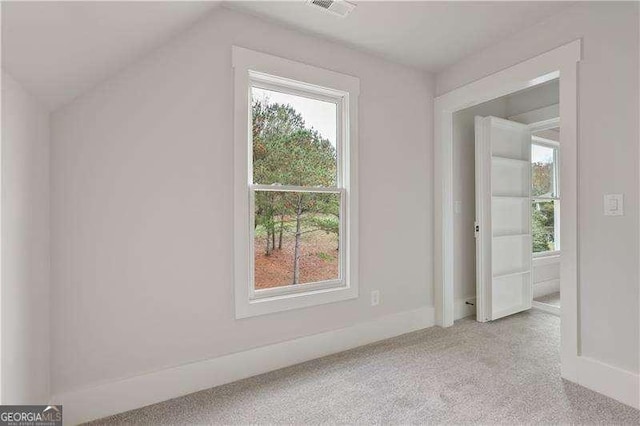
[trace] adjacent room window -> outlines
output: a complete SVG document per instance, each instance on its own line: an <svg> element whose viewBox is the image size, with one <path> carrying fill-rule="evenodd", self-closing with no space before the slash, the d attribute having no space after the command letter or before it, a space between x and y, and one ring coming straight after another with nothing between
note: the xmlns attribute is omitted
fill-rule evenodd
<svg viewBox="0 0 640 426"><path fill-rule="evenodd" d="M356 231L355 138L357 79L325 70L240 48L234 48L234 65L236 76L236 146L235 159L236 175L236 211L245 217L236 216L236 317L256 315L352 298L357 296L355 235Z"/></svg>
<svg viewBox="0 0 640 426"><path fill-rule="evenodd" d="M560 210L558 144L553 141L540 138L534 136L532 143L532 218L533 252L538 255L549 254L560 250L560 230L559 226Z"/></svg>

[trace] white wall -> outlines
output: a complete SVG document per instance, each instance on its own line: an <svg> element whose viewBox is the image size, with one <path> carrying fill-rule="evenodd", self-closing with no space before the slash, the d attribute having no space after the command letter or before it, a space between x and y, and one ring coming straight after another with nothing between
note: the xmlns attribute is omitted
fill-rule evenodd
<svg viewBox="0 0 640 426"><path fill-rule="evenodd" d="M463 303L463 299L476 298L476 262L474 229L475 215L475 116L492 116L506 118L507 114L507 98L500 98L455 113L453 119L453 156L454 160L453 173L453 179L454 201L460 203L460 213L454 212L454 297L459 303ZM466 311L473 312L472 308Z"/></svg>
<svg viewBox="0 0 640 426"><path fill-rule="evenodd" d="M49 271L50 267L49 246L49 115L11 76L3 71L2 76L2 231L2 252L1 335L2 404L46 404L49 400Z"/></svg>
<svg viewBox="0 0 640 426"><path fill-rule="evenodd" d="M54 394L83 387L351 325L377 317L432 305L432 80L424 73L233 12L221 9L186 33L52 115L52 289L52 384ZM359 131L360 211L360 299L241 320L234 320L232 267L233 221L232 45L238 45L360 77ZM370 307L369 291L380 289L381 305Z"/></svg>
<svg viewBox="0 0 640 426"><path fill-rule="evenodd" d="M558 292L560 291L560 256L550 256L552 257L533 258L533 297L536 298L546 295Z"/></svg>
<svg viewBox="0 0 640 426"><path fill-rule="evenodd" d="M506 108L507 118L535 110L560 103L559 102L559 80L556 79L541 85L526 89L510 95L506 96ZM540 118L542 121L546 118ZM550 118L558 118L557 117L548 117Z"/></svg>
<svg viewBox="0 0 640 426"><path fill-rule="evenodd" d="M583 39L583 59L579 66L578 144L579 160L579 216L578 224L580 341L583 355L637 373L639 361L638 353L639 325L638 319L639 281L638 149L639 35L638 3L618 3L606 2L601 3L581 3L561 13L439 73L437 77L437 93L441 94L578 38ZM606 193L625 193L625 215L621 217L603 217L602 196Z"/></svg>

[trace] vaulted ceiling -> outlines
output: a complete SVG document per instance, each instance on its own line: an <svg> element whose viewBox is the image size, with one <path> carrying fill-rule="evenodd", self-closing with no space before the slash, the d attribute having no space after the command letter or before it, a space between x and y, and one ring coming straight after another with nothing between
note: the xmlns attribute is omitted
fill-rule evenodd
<svg viewBox="0 0 640 426"><path fill-rule="evenodd" d="M180 32L220 4L215 2L95 2L91 1L63 2L48 1L40 2L17 2L2 2L2 67L48 107L54 110L107 78Z"/></svg>
<svg viewBox="0 0 640 426"><path fill-rule="evenodd" d="M309 5L304 1L285 2L256 1L224 2L225 6L272 20L300 30L344 43L380 55L397 62L418 67L430 72L437 72L467 56L489 46L502 38L535 24L573 4L572 2L532 1L349 1L358 5L347 18L339 18Z"/></svg>
<svg viewBox="0 0 640 426"><path fill-rule="evenodd" d="M2 2L2 66L51 109L55 109L109 77L146 53L160 45L218 7L221 3L203 1L131 2ZM357 1L356 9L346 18L339 18L309 6L304 0L281 2L262 1L252 2L222 2L224 7L246 13L331 40L430 72L436 72L528 26L532 26L568 6L571 2L374 2Z"/></svg>

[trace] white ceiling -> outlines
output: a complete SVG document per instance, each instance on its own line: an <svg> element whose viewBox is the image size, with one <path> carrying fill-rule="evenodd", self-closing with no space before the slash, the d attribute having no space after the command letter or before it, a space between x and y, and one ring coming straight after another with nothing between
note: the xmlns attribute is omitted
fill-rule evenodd
<svg viewBox="0 0 640 426"><path fill-rule="evenodd" d="M576 2L518 1L495 1L491 2L469 1L376 1L348 0L358 6L345 18L339 18L309 5L304 1L257 1L223 2L223 6L271 19L297 29L323 36L382 56L397 62L418 67L431 72L437 72L467 56L483 49L503 38L527 27L532 26Z"/></svg>
<svg viewBox="0 0 640 426"><path fill-rule="evenodd" d="M156 48L217 6L218 2L8 2L2 1L2 67L48 107L54 110L113 74L152 49Z"/></svg>
<svg viewBox="0 0 640 426"><path fill-rule="evenodd" d="M131 2L2 2L2 66L52 110L61 106L163 43L215 8L220 3L215 1ZM563 2L367 2L360 0L351 15L341 19L308 6L304 0L283 2L223 2L225 7L256 15L282 24L388 58L394 61L434 72L454 63L525 27L533 25L572 3Z"/></svg>
<svg viewBox="0 0 640 426"><path fill-rule="evenodd" d="M556 142L560 142L560 127L553 129L544 130L534 133L535 136L538 136L542 138L549 139Z"/></svg>

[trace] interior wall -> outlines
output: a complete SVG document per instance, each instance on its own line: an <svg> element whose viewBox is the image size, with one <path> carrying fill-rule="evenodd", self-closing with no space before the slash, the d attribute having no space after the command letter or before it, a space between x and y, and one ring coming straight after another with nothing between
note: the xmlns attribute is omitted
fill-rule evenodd
<svg viewBox="0 0 640 426"><path fill-rule="evenodd" d="M561 263L560 256L554 256L550 258L533 258L533 297L535 298L550 294L555 293L560 291L560 267Z"/></svg>
<svg viewBox="0 0 640 426"><path fill-rule="evenodd" d="M578 180L578 223L580 342L583 355L631 372L638 372L639 362L639 241L638 186L639 46L639 5L635 2L589 2L578 4L538 25L525 30L437 74L437 93L441 94L576 39L582 38L583 58L578 67ZM625 215L615 217L603 216L603 195L607 193L623 193Z"/></svg>
<svg viewBox="0 0 640 426"><path fill-rule="evenodd" d="M454 113L453 120L453 156L454 160L453 175L454 201L456 205L454 212L454 298L458 306L463 306L465 301L476 297L476 264L474 231L475 215L475 116L492 116L507 119L513 116L557 104L559 100L559 82L555 80L548 83L500 98ZM556 269L559 277L559 271L557 267L533 263L533 280L534 284L550 279ZM458 309L458 318L473 313L472 309ZM541 119L556 118L551 116L542 116Z"/></svg>
<svg viewBox="0 0 640 426"><path fill-rule="evenodd" d="M52 385L56 393L344 327L385 315L432 306L432 151L432 78L425 73L225 9L219 10L182 35L52 115L52 190L53 284ZM236 45L353 75L360 79L359 113L360 297L354 300L239 320L234 320L233 283L233 77L230 46ZM370 290L380 290L380 306L370 307Z"/></svg>
<svg viewBox="0 0 640 426"><path fill-rule="evenodd" d="M506 111L507 117L511 117L559 103L559 80L556 79L544 84L532 87L510 95L506 96ZM552 119L557 117L548 117Z"/></svg>
<svg viewBox="0 0 640 426"><path fill-rule="evenodd" d="M9 75L2 70L2 179L2 240L1 337L2 404L46 404L49 400L50 379L49 358L49 271L50 267L49 244L49 113Z"/></svg>

